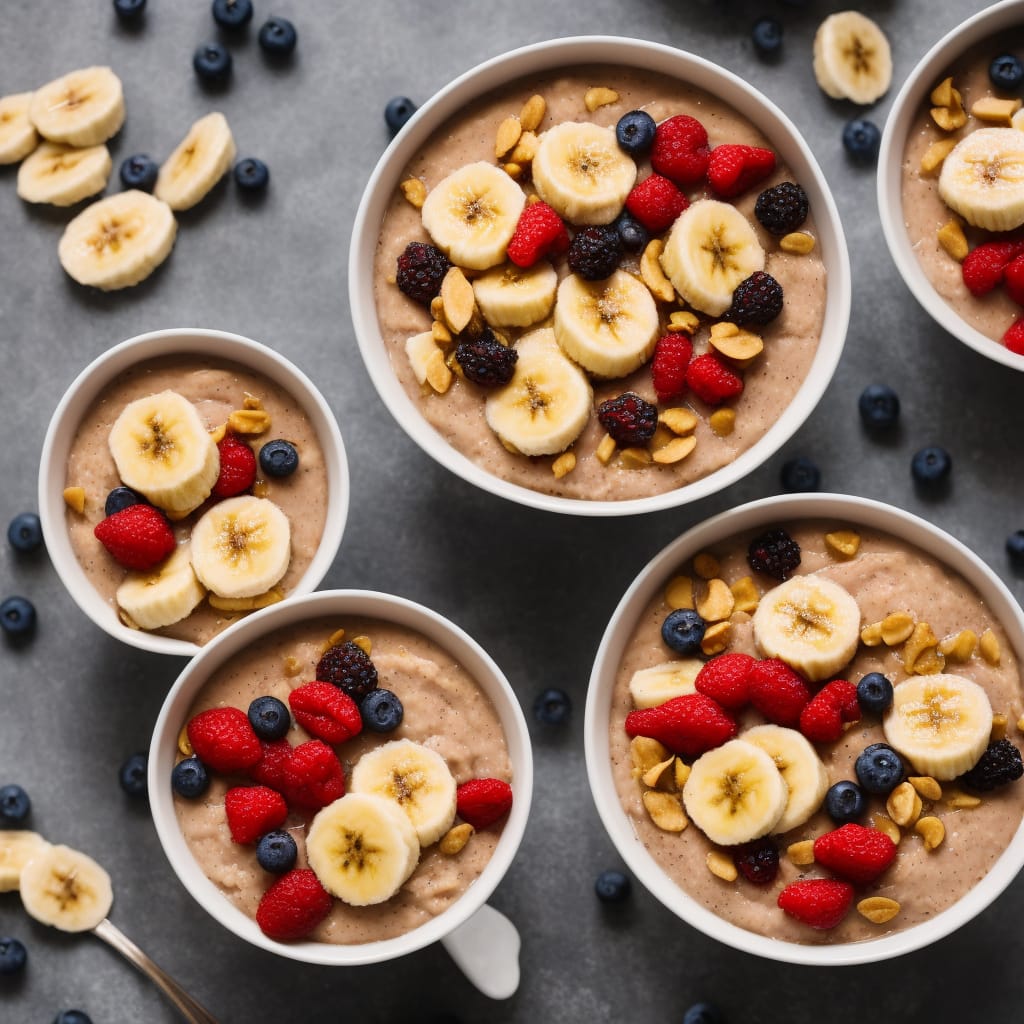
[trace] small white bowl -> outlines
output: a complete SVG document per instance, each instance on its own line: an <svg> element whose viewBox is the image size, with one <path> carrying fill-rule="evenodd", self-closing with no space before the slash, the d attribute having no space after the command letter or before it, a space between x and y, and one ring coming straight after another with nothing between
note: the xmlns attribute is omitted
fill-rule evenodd
<svg viewBox="0 0 1024 1024"><path fill-rule="evenodd" d="M521 48L486 61L452 81L418 110L382 155L366 186L354 222L349 259L349 297L357 341L368 372L384 404L411 438L429 455L463 479L491 493L533 508L578 515L615 516L662 510L706 497L742 478L770 458L805 421L827 388L841 355L848 324L851 296L850 269L844 235L836 207L819 165L793 123L775 104L740 78L698 56L661 44L628 38L593 36L550 40ZM455 449L430 425L407 395L391 367L378 322L374 298L374 255L386 207L398 187L401 173L415 152L450 118L479 97L520 77L585 64L617 65L663 74L703 89L733 107L764 132L808 194L818 232L817 241L828 275L826 309L820 342L812 364L798 392L761 439L731 463L694 482L663 494L621 501L594 501L547 495L489 474Z"/></svg>
<svg viewBox="0 0 1024 1024"><path fill-rule="evenodd" d="M66 506L63 498L67 460L78 426L92 403L118 375L143 361L162 356L194 354L198 357L229 360L259 373L285 388L299 403L315 430L323 453L327 477L329 510L319 548L291 594L307 594L318 586L334 560L340 544L348 512L350 486L346 453L336 420L321 393L304 373L274 350L242 336L214 330L183 328L148 332L118 344L93 361L74 380L59 403L49 423L42 450L38 489L39 512L48 553L58 574L73 599L91 620L113 637L135 647L155 653L192 657L202 648L193 642L129 628L121 622L112 603L104 602L76 558L65 523Z"/></svg>
<svg viewBox="0 0 1024 1024"><path fill-rule="evenodd" d="M877 939L823 945L802 944L759 935L726 921L689 896L667 874L638 839L621 804L613 779L608 725L617 670L639 615L679 565L709 546L752 528L788 521L827 518L884 531L920 548L958 573L975 588L1007 633L1014 650L1024 653L1024 613L995 573L959 541L914 515L879 502L844 494L782 495L753 502L719 514L689 530L663 549L641 572L620 601L601 640L589 685L584 724L587 773L598 812L616 848L636 877L670 910L703 933L737 949L775 960L793 963L833 966L880 961L929 945L960 927L988 906L1010 883L1024 865L1024 822L986 876L957 903L925 922Z"/></svg>
<svg viewBox="0 0 1024 1024"><path fill-rule="evenodd" d="M172 866L185 888L211 916L239 937L256 946L293 960L350 967L399 957L441 939L448 945L453 933L480 911L511 865L525 831L532 795L532 752L527 725L514 692L498 666L480 646L461 629L437 613L405 599L371 591L345 590L323 592L292 599L251 614L217 637L191 661L173 685L157 718L149 754L148 781L151 808L159 839ZM269 938L206 877L185 841L177 821L170 780L177 753L177 738L189 709L205 682L236 654L270 631L322 617L338 618L355 615L380 619L417 631L443 648L466 670L495 707L504 733L513 770L514 803L495 850L480 876L450 908L411 931L390 939L352 945L339 945L309 941L282 943ZM482 974L497 973L513 989L518 980L518 937L513 950L499 933L494 949L489 949L490 928L499 914L482 914L484 935L474 936L482 945L474 957L488 967ZM449 946L460 966L473 976L473 964L466 968L457 953Z"/></svg>
<svg viewBox="0 0 1024 1024"><path fill-rule="evenodd" d="M1024 0L1002 0L963 22L948 33L929 50L910 73L893 101L881 139L877 168L877 199L882 227L891 255L904 281L917 300L939 326L979 353L994 361L1017 370L1024 370L1024 359L965 321L939 294L925 275L913 250L903 215L902 192L903 153L912 122L926 97L957 57L977 43L1004 30L1024 27Z"/></svg>

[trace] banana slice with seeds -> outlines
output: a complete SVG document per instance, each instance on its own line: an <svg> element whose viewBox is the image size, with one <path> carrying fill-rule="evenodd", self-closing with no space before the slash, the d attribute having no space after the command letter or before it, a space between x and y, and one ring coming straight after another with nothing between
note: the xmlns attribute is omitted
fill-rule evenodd
<svg viewBox="0 0 1024 1024"><path fill-rule="evenodd" d="M95 66L73 71L44 85L33 94L29 106L29 117L39 134L50 140L80 147L91 147L102 143L117 133L124 121L125 113L122 83L110 67Z"/></svg>
<svg viewBox="0 0 1024 1024"><path fill-rule="evenodd" d="M545 319L554 307L558 282L557 272L547 260L541 260L528 269L520 268L510 262L486 272L472 282L475 299L486 322L493 327L527 327Z"/></svg>
<svg viewBox="0 0 1024 1024"><path fill-rule="evenodd" d="M197 579L191 563L190 542L182 542L158 568L149 573L130 573L117 589L115 596L118 606L124 610L139 627L150 630L173 624L188 616L205 597L206 591Z"/></svg>
<svg viewBox="0 0 1024 1024"><path fill-rule="evenodd" d="M660 664L636 671L630 679L629 688L634 707L641 709L659 706L671 699L696 692L695 679L705 662L696 658L686 658Z"/></svg>
<svg viewBox="0 0 1024 1024"><path fill-rule="evenodd" d="M1024 224L1024 132L1015 128L994 127L975 130L959 141L943 162L938 181L938 191L945 204L959 214L970 224L990 231L1009 231Z"/></svg>
<svg viewBox="0 0 1024 1024"><path fill-rule="evenodd" d="M102 144L87 148L77 148L60 143L43 142L20 165L17 178L17 192L20 198L30 203L44 203L59 206L70 206L103 190L107 185L112 165L111 157L106 146Z"/></svg>
<svg viewBox="0 0 1024 1024"><path fill-rule="evenodd" d="M872 103L888 90L892 76L892 62L889 42L879 26L860 12L849 10L835 13L824 19L816 33L813 48L813 68L816 79L822 90L832 98L849 100L864 105Z"/></svg>
<svg viewBox="0 0 1024 1024"><path fill-rule="evenodd" d="M829 787L828 771L810 742L799 731L772 724L766 724L746 730L740 738L759 747L771 756L787 787L788 793L786 805L782 815L774 826L773 832L783 833L804 823L819 809Z"/></svg>
<svg viewBox="0 0 1024 1024"><path fill-rule="evenodd" d="M0 100L0 166L19 162L36 148L39 142L39 136L28 115L32 92L3 96Z"/></svg>
<svg viewBox="0 0 1024 1024"><path fill-rule="evenodd" d="M230 169L236 153L236 147L228 122L221 112L212 112L193 123L185 137L161 166L153 194L175 211L190 209L201 201Z"/></svg>
<svg viewBox="0 0 1024 1024"><path fill-rule="evenodd" d="M65 845L53 845L46 848L31 857L21 870L20 889L23 905L28 915L41 922L67 932L79 932L93 929L106 918L113 901L111 881L106 871L90 857Z"/></svg>
<svg viewBox="0 0 1024 1024"><path fill-rule="evenodd" d="M0 892L19 890L22 869L30 859L46 850L50 844L38 833L28 830L0 830Z"/></svg>

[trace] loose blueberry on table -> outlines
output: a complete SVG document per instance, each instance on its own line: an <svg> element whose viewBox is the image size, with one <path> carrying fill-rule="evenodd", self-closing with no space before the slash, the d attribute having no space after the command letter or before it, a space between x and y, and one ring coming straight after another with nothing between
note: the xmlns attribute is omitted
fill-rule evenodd
<svg viewBox="0 0 1024 1024"><path fill-rule="evenodd" d="M213 0L211 11L214 20L222 29L235 30L242 28L251 21L254 11L251 0Z"/></svg>
<svg viewBox="0 0 1024 1024"><path fill-rule="evenodd" d="M239 161L234 165L233 174L237 186L246 193L262 193L268 186L270 178L270 173L266 164L257 158L249 157Z"/></svg>
<svg viewBox="0 0 1024 1024"><path fill-rule="evenodd" d="M258 32L258 43L265 53L270 57L283 58L289 56L295 49L297 42L297 32L292 22L282 17L274 16L265 21Z"/></svg>
<svg viewBox="0 0 1024 1024"><path fill-rule="evenodd" d="M231 77L233 62L230 52L222 45L216 42L209 42L198 46L193 55L193 67L196 74L205 85L224 85Z"/></svg>
<svg viewBox="0 0 1024 1024"><path fill-rule="evenodd" d="M418 107L409 97L397 96L389 100L384 109L384 120L392 133L397 133L413 115Z"/></svg>
<svg viewBox="0 0 1024 1024"><path fill-rule="evenodd" d="M146 154L135 154L128 157L119 165L119 178L123 186L127 189L136 189L151 193L158 178L159 165Z"/></svg>
<svg viewBox="0 0 1024 1024"><path fill-rule="evenodd" d="M38 515L34 513L23 513L18 515L10 522L7 534L9 543L15 550L25 553L38 549L43 541L41 523Z"/></svg>
<svg viewBox="0 0 1024 1024"><path fill-rule="evenodd" d="M147 777L148 755L144 752L139 752L131 755L123 762L119 770L119 783L124 792L132 797L145 799L148 795L147 784Z"/></svg>
<svg viewBox="0 0 1024 1024"><path fill-rule="evenodd" d="M16 595L6 598L0 605L0 628L10 636L18 638L27 636L34 630L36 623L36 611L34 605L26 598Z"/></svg>
<svg viewBox="0 0 1024 1024"><path fill-rule="evenodd" d="M617 870L606 870L599 875L595 881L595 892L599 900L606 903L619 903L625 901L631 893L631 882L628 876Z"/></svg>
<svg viewBox="0 0 1024 1024"><path fill-rule="evenodd" d="M569 719L571 714L571 699L565 691L557 688L547 688L539 693L534 701L533 708L534 714L538 721L545 725L558 726L565 724Z"/></svg>

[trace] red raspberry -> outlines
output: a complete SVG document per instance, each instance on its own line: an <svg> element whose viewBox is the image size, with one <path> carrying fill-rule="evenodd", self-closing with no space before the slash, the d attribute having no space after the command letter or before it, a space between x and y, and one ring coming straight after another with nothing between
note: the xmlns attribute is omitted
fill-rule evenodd
<svg viewBox="0 0 1024 1024"><path fill-rule="evenodd" d="M121 510L99 522L94 529L94 534L116 561L125 568L145 572L151 570L173 552L176 545L175 537L167 520L162 513L151 505L140 503Z"/></svg>
<svg viewBox="0 0 1024 1024"><path fill-rule="evenodd" d="M626 716L625 729L629 737L640 735L656 739L675 753L687 756L696 756L721 745L736 735L736 724L716 701L700 693L693 693L674 698L657 707L632 711Z"/></svg>
<svg viewBox="0 0 1024 1024"><path fill-rule="evenodd" d="M236 843L244 845L254 843L263 835L278 828L285 822L288 812L287 804L281 794L265 786L236 786L228 790L225 796L225 811L232 839Z"/></svg>
<svg viewBox="0 0 1024 1024"><path fill-rule="evenodd" d="M854 895L853 886L845 882L829 879L810 879L790 883L779 895L777 904L788 915L815 929L827 930L839 924L849 911Z"/></svg>
<svg viewBox="0 0 1024 1024"><path fill-rule="evenodd" d="M293 869L279 878L264 894L260 901L256 914L257 924L268 937L280 941L299 939L306 937L322 922L333 906L333 898L323 887L312 869Z"/></svg>
<svg viewBox="0 0 1024 1024"><path fill-rule="evenodd" d="M510 811L513 800L513 793L509 783L495 778L476 778L458 786L456 795L458 816L478 830L485 828L502 818Z"/></svg>
<svg viewBox="0 0 1024 1024"><path fill-rule="evenodd" d="M854 823L848 823L837 829L817 837L814 842L814 855L816 862L852 883L866 885L876 880L889 866L896 857L897 847L891 839L879 830Z"/></svg>
<svg viewBox="0 0 1024 1024"><path fill-rule="evenodd" d="M724 198L731 198L737 196L772 173L775 169L776 159L774 152L767 149L745 145L728 144L716 146L711 152L707 172L709 184L717 195Z"/></svg>
<svg viewBox="0 0 1024 1024"><path fill-rule="evenodd" d="M290 804L305 810L318 810L344 795L344 778L341 763L331 748L321 740L311 740L294 747L283 767L282 773L286 797Z"/></svg>
<svg viewBox="0 0 1024 1024"><path fill-rule="evenodd" d="M668 178L655 173L650 175L632 189L625 201L626 209L650 232L656 234L667 230L681 213L689 206L689 201L685 194Z"/></svg>
<svg viewBox="0 0 1024 1024"><path fill-rule="evenodd" d="M296 722L314 736L331 744L340 744L362 732L362 721L358 707L353 699L339 688L328 682L317 681L303 684L289 694L288 700Z"/></svg>
<svg viewBox="0 0 1024 1024"><path fill-rule="evenodd" d="M843 736L843 723L859 721L861 715L856 686L844 680L836 680L829 683L818 692L804 708L799 717L799 729L807 739L817 743L829 743L834 742Z"/></svg>
<svg viewBox="0 0 1024 1024"><path fill-rule="evenodd" d="M771 722L794 729L798 725L802 711L810 701L811 695L804 681L790 666L777 659L763 659L753 664L748 677L748 685L750 700L754 707Z"/></svg>
<svg viewBox="0 0 1024 1024"><path fill-rule="evenodd" d="M1024 253L1024 239L987 242L977 246L968 254L961 265L962 277L965 285L974 296L980 297L991 291L1003 281L1005 272L1010 263Z"/></svg>
<svg viewBox="0 0 1024 1024"><path fill-rule="evenodd" d="M1004 334L1002 340L1003 344L1011 351L1019 355L1024 355L1024 316L1017 319Z"/></svg>
<svg viewBox="0 0 1024 1024"><path fill-rule="evenodd" d="M227 433L217 445L220 456L220 474L211 492L217 497L226 498L240 495L251 487L256 477L257 468L256 457L252 449L235 434Z"/></svg>
<svg viewBox="0 0 1024 1024"><path fill-rule="evenodd" d="M728 710L739 710L749 703L748 677L757 659L742 653L726 653L713 658L702 667L696 676L695 683L697 691L712 699Z"/></svg>
<svg viewBox="0 0 1024 1024"><path fill-rule="evenodd" d="M709 352L692 359L686 371L686 383L697 396L709 405L718 405L741 394L743 390L743 380Z"/></svg>
<svg viewBox="0 0 1024 1024"><path fill-rule="evenodd" d="M1014 302L1024 306L1024 256L1018 256L1006 266L1003 282L1007 292Z"/></svg>
<svg viewBox="0 0 1024 1024"><path fill-rule="evenodd" d="M285 787L283 770L285 764L290 756L292 747L288 740L283 738L275 741L260 741L261 751L261 757L249 770L250 777L258 783L283 793Z"/></svg>
<svg viewBox="0 0 1024 1024"><path fill-rule="evenodd" d="M568 249L570 242L566 226L553 208L540 200L524 207L507 248L507 256L515 264L524 268L532 266L540 259L550 254L562 254Z"/></svg>
<svg viewBox="0 0 1024 1024"><path fill-rule="evenodd" d="M668 402L680 396L686 387L686 371L691 359L693 347L691 339L683 332L665 334L656 344L651 363L652 380L659 402Z"/></svg>
<svg viewBox="0 0 1024 1024"><path fill-rule="evenodd" d="M233 706L206 710L193 717L187 724L187 735L195 753L202 762L216 771L226 773L238 772L250 768L259 761L262 755L261 745L245 713Z"/></svg>
<svg viewBox="0 0 1024 1024"><path fill-rule="evenodd" d="M679 114L669 118L657 126L651 154L651 163L654 171L668 178L680 186L691 186L701 181L707 172L710 151L707 133L703 125L690 115Z"/></svg>

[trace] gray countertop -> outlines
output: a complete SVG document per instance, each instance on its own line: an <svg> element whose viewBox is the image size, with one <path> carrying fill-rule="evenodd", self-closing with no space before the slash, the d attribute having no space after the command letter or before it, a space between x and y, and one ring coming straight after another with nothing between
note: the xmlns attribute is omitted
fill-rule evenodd
<svg viewBox="0 0 1024 1024"><path fill-rule="evenodd" d="M927 318L896 274L878 223L873 171L847 162L839 136L854 107L827 100L814 83L810 59L814 29L840 2L597 0L567 7L544 0L467 4L383 0L376 4L283 0L274 10L295 20L300 39L295 61L284 69L264 64L253 33L235 48L235 81L214 98L199 88L190 64L193 48L215 34L207 0L151 0L142 31L119 27L108 0L5 0L0 27L0 95L24 91L76 67L109 62L124 80L129 118L112 146L115 164L134 151L168 152L195 118L215 107L226 112L242 153L264 157L274 176L266 202L252 207L224 185L182 220L176 249L166 266L137 289L103 296L79 288L60 270L55 249L68 213L19 201L13 168L0 168L0 467L0 523L35 506L37 465L46 424L63 390L84 365L119 340L163 326L207 326L272 343L316 380L337 415L348 450L354 497L341 551L323 586L383 589L435 607L473 635L502 666L527 710L541 687L562 686L574 697L574 718L565 730L543 730L531 719L537 781L531 820L517 860L491 900L523 933L523 983L514 998L496 1004L475 992L438 945L389 963L341 970L297 964L249 947L209 918L181 887L162 853L145 804L132 803L117 786L123 757L146 746L164 694L185 663L124 647L94 627L67 596L45 556L24 559L0 545L0 591L30 596L41 619L33 643L0 652L0 782L19 781L33 797L32 827L95 856L115 878L114 921L226 1023L283 1019L428 1022L447 1013L471 1021L676 1021L697 998L715 1001L732 1021L859 1021L883 1008L892 1019L953 1020L985 1005L990 1021L1018 1020L1024 993L1024 883L1019 879L981 916L937 945L888 963L836 971L778 965L720 945L675 918L638 885L626 906L607 908L592 896L595 875L620 863L594 811L583 764L583 706L593 653L620 594L648 559L686 528L720 510L779 490L779 466L790 454L806 453L822 465L824 488L879 498L922 515L970 545L1022 596L1003 549L1005 536L1024 525L1019 497L1024 378L966 349ZM349 230L364 183L388 139L381 109L392 94L422 100L477 62L528 42L581 33L638 36L692 50L739 74L776 101L804 132L835 193L848 238L853 269L853 314L843 360L819 407L780 454L728 491L679 510L617 520L563 517L514 506L470 487L429 460L392 420L371 388L353 337L345 289ZM96 939L62 935L28 921L14 893L0 896L0 934L18 935L29 948L30 969L18 979L0 979L0 1020L49 1022L59 1009L77 1005L100 1022L177 1020L156 989ZM985 4L978 0L866 0L860 8L881 22L894 46L895 86L869 114L881 125L899 83L933 41ZM856 396L874 380L896 386L905 409L899 434L884 445L864 435L857 416ZM950 493L928 503L911 486L910 456L928 442L948 446L955 465ZM784 58L772 65L754 57L748 28L762 13L780 17L786 30ZM271 11L257 0L257 23Z"/></svg>

